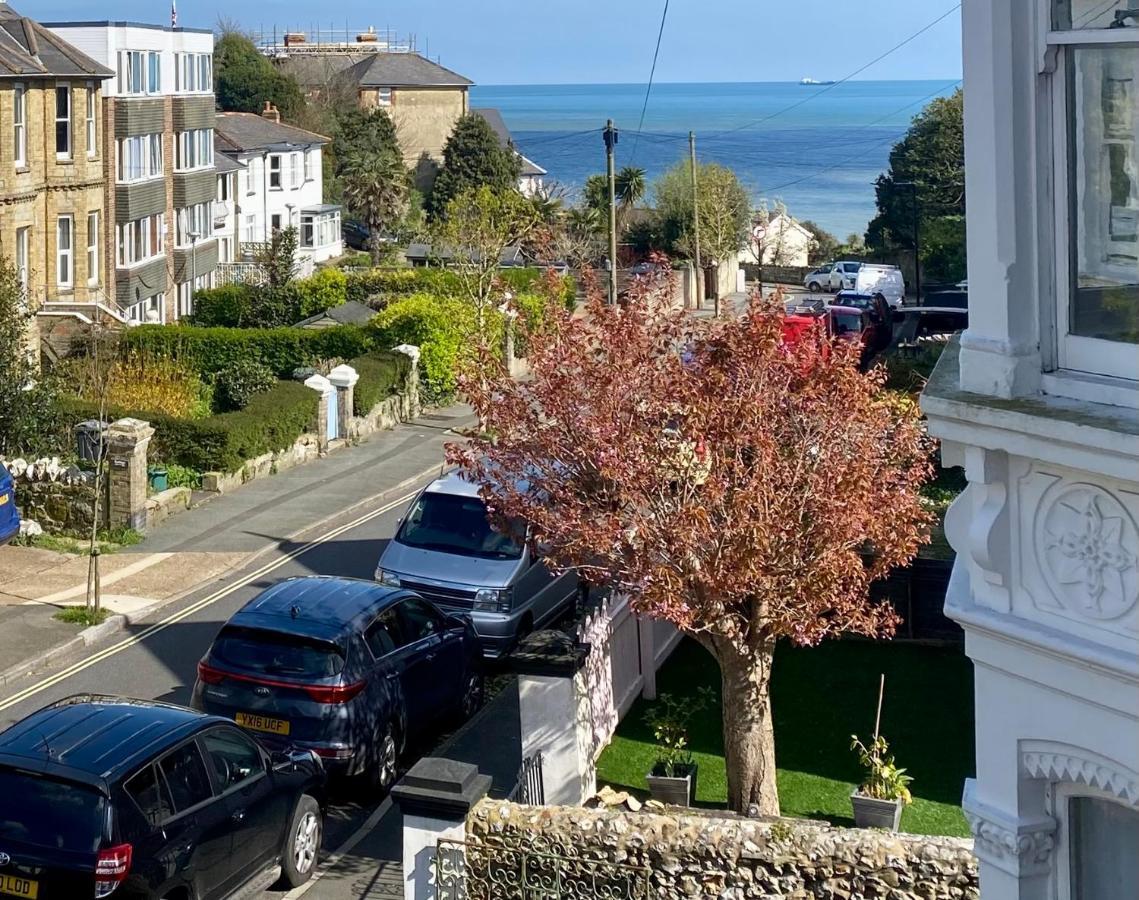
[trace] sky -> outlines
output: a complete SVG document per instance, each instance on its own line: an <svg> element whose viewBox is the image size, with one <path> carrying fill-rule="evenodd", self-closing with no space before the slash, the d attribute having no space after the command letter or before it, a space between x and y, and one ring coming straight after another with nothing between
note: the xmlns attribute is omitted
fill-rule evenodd
<svg viewBox="0 0 1139 900"><path fill-rule="evenodd" d="M644 83L648 78L664 0L388 0L346 0L324 5L305 0L258 0L254 3L224 3L217 0L178 0L180 25L213 28L224 15L249 30L342 28L362 29L369 25L415 36L418 48L479 84ZM657 82L795 81L807 76L822 80L842 78L951 9L952 0L671 0L656 73ZM961 76L960 13L955 13L857 77L867 79L953 79ZM43 21L106 19L169 23L170 0L11 0L21 13ZM336 10L334 20L315 21L314 5Z"/></svg>

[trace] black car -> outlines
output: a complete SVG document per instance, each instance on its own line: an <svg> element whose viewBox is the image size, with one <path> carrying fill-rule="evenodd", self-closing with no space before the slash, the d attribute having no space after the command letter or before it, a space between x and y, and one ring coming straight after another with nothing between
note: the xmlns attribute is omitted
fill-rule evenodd
<svg viewBox="0 0 1139 900"><path fill-rule="evenodd" d="M86 695L63 700L28 716L0 735L0 896L53 900L104 898L212 900L229 896L280 865L282 880L293 887L307 881L315 867L322 834L325 775L320 761L308 752L270 753L231 722L165 703Z"/></svg>
<svg viewBox="0 0 1139 900"><path fill-rule="evenodd" d="M444 719L469 716L481 705L484 681L480 641L469 618L446 615L415 593L362 580L330 577L303 577L280 582L253 599L225 624L199 665L192 703L196 708L232 719L269 742L286 742L318 753L331 774L363 777L372 788L387 789L396 779L398 759L409 738L425 732Z"/></svg>
<svg viewBox="0 0 1139 900"><path fill-rule="evenodd" d="M343 220L341 226L343 243L349 247L358 250L367 250L370 231L364 224L353 220Z"/></svg>

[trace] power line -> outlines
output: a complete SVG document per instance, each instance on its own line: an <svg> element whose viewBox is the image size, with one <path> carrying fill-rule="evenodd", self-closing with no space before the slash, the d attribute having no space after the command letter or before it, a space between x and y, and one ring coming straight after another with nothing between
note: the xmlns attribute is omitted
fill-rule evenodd
<svg viewBox="0 0 1139 900"><path fill-rule="evenodd" d="M960 9L962 3L958 3L923 27L872 60L832 84L824 86L819 90L798 101L759 119L718 133L717 137L756 126L782 115L811 101L855 77L931 29L953 13Z"/></svg>
<svg viewBox="0 0 1139 900"><path fill-rule="evenodd" d="M664 29L666 23L669 6L669 0L665 0L649 78L638 126L634 138L634 144L629 163L635 161L639 138L644 122L653 84Z"/></svg>

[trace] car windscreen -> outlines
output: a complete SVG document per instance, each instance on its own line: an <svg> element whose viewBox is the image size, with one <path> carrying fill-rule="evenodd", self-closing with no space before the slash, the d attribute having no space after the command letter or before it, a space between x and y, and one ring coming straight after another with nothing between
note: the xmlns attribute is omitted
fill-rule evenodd
<svg viewBox="0 0 1139 900"><path fill-rule="evenodd" d="M7 840L61 851L90 853L99 850L103 835L105 800L99 792L80 784L56 780L20 770L0 769L0 797L4 798L0 808L0 848Z"/></svg>
<svg viewBox="0 0 1139 900"><path fill-rule="evenodd" d="M862 321L861 316L853 314L841 313L834 313L833 318L836 334L840 335L845 334L855 334L861 332L862 328Z"/></svg>
<svg viewBox="0 0 1139 900"><path fill-rule="evenodd" d="M396 537L397 542L410 547L487 559L519 559L523 548L509 536L493 531L488 522L485 504L478 497L462 496L428 492L420 495L408 513Z"/></svg>
<svg viewBox="0 0 1139 900"><path fill-rule="evenodd" d="M339 674L343 669L345 660L342 650L336 644L302 635L236 626L226 626L214 641L211 653L212 658L236 669L272 676L323 678Z"/></svg>

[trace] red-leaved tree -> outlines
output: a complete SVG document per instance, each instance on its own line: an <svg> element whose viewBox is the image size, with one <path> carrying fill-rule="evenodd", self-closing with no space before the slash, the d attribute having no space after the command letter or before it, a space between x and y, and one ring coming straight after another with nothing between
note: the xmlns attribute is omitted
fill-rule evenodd
<svg viewBox="0 0 1139 900"><path fill-rule="evenodd" d="M929 519L919 500L919 488L930 473L929 450L915 407L891 401L878 374L859 374L854 346L823 350L820 339L783 343L781 310L756 296L742 319L700 320L664 307L661 283L636 286L623 306L605 307L595 292L584 317L564 317L529 340L530 379L515 382L489 359L490 379L470 379L464 386L489 435L450 448L450 458L486 485L482 492L498 528L522 518L555 565L580 567L593 583L608 582L629 593L636 611L672 622L707 648L720 665L729 806L738 811L755 804L762 815L779 814L769 688L774 650L781 637L803 646L843 633L888 637L898 621L890 605L869 600L869 583L911 559L926 538Z"/></svg>

